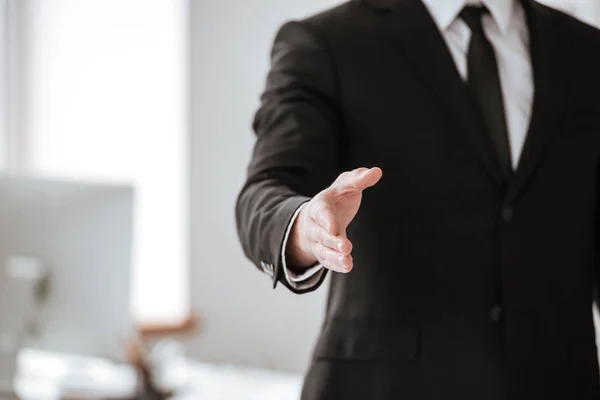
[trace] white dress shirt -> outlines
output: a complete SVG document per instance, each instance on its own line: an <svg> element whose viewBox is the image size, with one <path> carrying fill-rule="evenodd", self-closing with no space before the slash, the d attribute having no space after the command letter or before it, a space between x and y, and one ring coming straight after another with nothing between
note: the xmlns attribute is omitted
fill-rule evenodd
<svg viewBox="0 0 600 400"><path fill-rule="evenodd" d="M471 32L466 23L459 18L459 14L466 5L484 5L491 13L483 17L483 25L485 33L495 50L503 94L510 148L514 168L517 168L531 117L534 93L533 72L529 49L529 34L525 12L518 0L422 0L438 27L447 44L461 77L466 81L468 77L467 58ZM285 236L282 252L285 279L298 290L309 289L318 283L325 269L320 265L316 265L300 275L295 274L286 267L285 249L291 228L302 206L301 206L292 218Z"/></svg>

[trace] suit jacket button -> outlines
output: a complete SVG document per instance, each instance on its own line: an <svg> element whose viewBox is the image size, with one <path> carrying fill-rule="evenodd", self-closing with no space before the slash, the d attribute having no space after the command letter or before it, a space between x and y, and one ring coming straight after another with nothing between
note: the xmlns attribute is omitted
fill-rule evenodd
<svg viewBox="0 0 600 400"><path fill-rule="evenodd" d="M502 321L504 312L503 313L503 308L500 306L496 306L491 309L490 313L490 317L493 322L498 323Z"/></svg>
<svg viewBox="0 0 600 400"><path fill-rule="evenodd" d="M514 210L510 207L506 207L502 209L501 215L503 220L508 222L512 220L514 216Z"/></svg>

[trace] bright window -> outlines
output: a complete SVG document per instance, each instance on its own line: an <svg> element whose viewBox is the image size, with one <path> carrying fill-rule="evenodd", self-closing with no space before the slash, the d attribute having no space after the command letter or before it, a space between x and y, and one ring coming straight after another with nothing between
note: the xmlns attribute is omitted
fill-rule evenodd
<svg viewBox="0 0 600 400"><path fill-rule="evenodd" d="M4 0L0 0L0 170L6 166L7 160L8 134L7 136L8 126L8 109L7 105L8 81L8 39L7 35L8 31L8 11L7 2Z"/></svg>
<svg viewBox="0 0 600 400"><path fill-rule="evenodd" d="M188 274L187 195L187 49L186 2L182 0L30 0L28 37L31 45L27 60L29 73L26 86L28 114L26 167L48 175L100 181L132 181L136 189L136 223L135 228L132 312L139 322L177 323L187 317L189 312Z"/></svg>

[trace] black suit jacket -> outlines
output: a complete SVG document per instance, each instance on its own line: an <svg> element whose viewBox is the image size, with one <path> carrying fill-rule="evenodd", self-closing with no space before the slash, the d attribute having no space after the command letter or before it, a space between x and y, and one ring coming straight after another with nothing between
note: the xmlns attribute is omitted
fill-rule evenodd
<svg viewBox="0 0 600 400"><path fill-rule="evenodd" d="M347 232L354 245L354 269L349 275L333 274L325 322L303 390L303 400L439 400L529 400L600 399L599 375L591 307L598 273L598 195L600 148L600 32L570 17L529 0L522 1L528 15L535 88L533 116L518 170L511 182L504 182L483 124L442 37L420 0L354 0L306 20L284 24L274 43L270 73L254 126L258 139L236 210L239 234L247 256L268 272L273 268L273 280L287 285L282 272L281 248L286 226L298 206L329 185L340 172L363 166L381 166L385 175L378 185L365 192L362 207Z"/></svg>

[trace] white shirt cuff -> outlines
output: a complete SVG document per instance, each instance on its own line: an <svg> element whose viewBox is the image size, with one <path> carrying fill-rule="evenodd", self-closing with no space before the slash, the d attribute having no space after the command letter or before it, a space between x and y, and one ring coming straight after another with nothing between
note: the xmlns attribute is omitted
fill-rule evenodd
<svg viewBox="0 0 600 400"><path fill-rule="evenodd" d="M282 247L282 264L285 278L290 286L297 290L304 290L309 289L317 285L325 271L323 266L320 264L316 264L315 266L311 267L301 274L297 274L287 268L286 259L286 249L289 236L294 223L300 212L307 203L303 203L296 211L292 217L286 231Z"/></svg>

